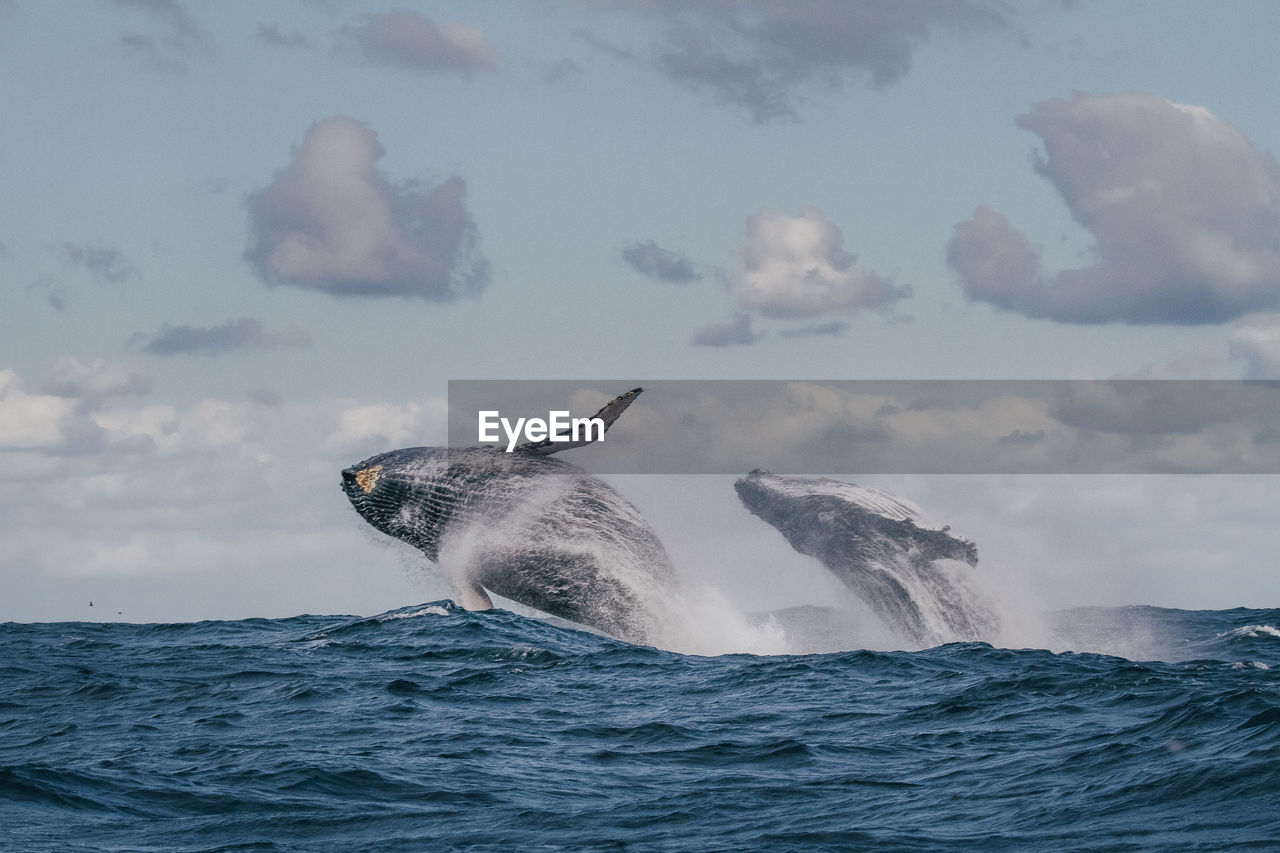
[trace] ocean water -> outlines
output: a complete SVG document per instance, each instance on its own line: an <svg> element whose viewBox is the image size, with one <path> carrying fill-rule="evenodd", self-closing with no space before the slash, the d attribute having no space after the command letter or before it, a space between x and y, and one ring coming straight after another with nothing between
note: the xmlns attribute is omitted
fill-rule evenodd
<svg viewBox="0 0 1280 853"><path fill-rule="evenodd" d="M1065 646L1131 648L1163 660L958 643L914 652L848 651L804 655L699 657L635 646L505 611L471 613L438 601L370 618L322 616L166 625L69 623L0 625L0 848L6 851L841 850L1278 850L1280 839L1280 610L1180 611L1151 608L1091 609L1055 614L1055 627ZM817 610L787 620L822 622Z"/></svg>

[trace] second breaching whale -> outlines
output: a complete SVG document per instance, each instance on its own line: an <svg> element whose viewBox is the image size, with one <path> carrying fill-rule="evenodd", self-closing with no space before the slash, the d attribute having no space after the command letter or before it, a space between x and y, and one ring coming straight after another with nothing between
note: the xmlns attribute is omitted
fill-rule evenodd
<svg viewBox="0 0 1280 853"><path fill-rule="evenodd" d="M889 626L917 644L928 646L951 641L995 640L1000 628L996 613L968 582L961 572L978 564L977 547L972 541L951 534L948 526L936 527L925 520L923 511L906 500L875 489L831 479L781 476L757 469L735 483L735 489L747 509L779 530L795 550L818 559Z"/></svg>
<svg viewBox="0 0 1280 853"><path fill-rule="evenodd" d="M462 607L484 610L492 606L488 591L634 643L652 643L665 631L676 586L675 572L660 540L640 511L607 484L578 467L549 455L587 443L548 439L506 451L491 446L406 448L379 454L342 471L342 488L358 513L376 529L416 547L447 574ZM610 401L596 415L607 430L643 390L639 387Z"/></svg>

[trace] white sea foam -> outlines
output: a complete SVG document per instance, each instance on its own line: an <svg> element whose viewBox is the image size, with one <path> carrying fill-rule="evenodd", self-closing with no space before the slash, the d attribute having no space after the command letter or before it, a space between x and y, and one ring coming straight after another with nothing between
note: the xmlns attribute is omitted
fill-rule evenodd
<svg viewBox="0 0 1280 853"><path fill-rule="evenodd" d="M738 653L761 655L778 655L792 653L785 633L776 620L753 621L743 613L719 590L705 585L687 587L672 603L667 613L670 623L655 643L661 648L686 654L709 656Z"/></svg>
<svg viewBox="0 0 1280 853"><path fill-rule="evenodd" d="M1257 638L1263 636L1269 636L1275 638L1280 639L1280 630L1272 626L1266 625L1247 625L1218 635L1219 638L1228 636L1239 637Z"/></svg>
<svg viewBox="0 0 1280 853"><path fill-rule="evenodd" d="M439 605L431 604L416 608L408 608L387 613L374 617L377 622L387 622L387 621L425 616L449 616L448 610Z"/></svg>

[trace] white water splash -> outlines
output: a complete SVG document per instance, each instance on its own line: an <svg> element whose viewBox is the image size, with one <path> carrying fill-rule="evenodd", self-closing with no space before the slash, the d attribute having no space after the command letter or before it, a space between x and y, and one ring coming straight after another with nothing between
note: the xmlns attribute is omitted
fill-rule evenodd
<svg viewBox="0 0 1280 853"><path fill-rule="evenodd" d="M1280 639L1280 630L1272 626L1266 625L1248 625L1230 631L1222 633L1216 636L1219 638L1231 636L1238 637L1257 638L1261 636L1269 636L1275 638Z"/></svg>
<svg viewBox="0 0 1280 853"><path fill-rule="evenodd" d="M431 604L420 607L394 611L376 616L375 620L380 623L395 620L428 616L446 616L450 614L443 606Z"/></svg>
<svg viewBox="0 0 1280 853"><path fill-rule="evenodd" d="M722 592L710 586L693 585L683 591L669 608L670 623L663 635L657 639L656 645L666 650L687 654L706 656L740 653L759 655L778 655L794 653L781 626L775 619L753 620L736 608Z"/></svg>

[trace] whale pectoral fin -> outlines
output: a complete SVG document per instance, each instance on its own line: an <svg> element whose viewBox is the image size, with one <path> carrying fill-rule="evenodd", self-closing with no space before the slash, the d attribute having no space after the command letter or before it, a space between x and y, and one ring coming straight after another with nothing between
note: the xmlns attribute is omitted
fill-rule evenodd
<svg viewBox="0 0 1280 853"><path fill-rule="evenodd" d="M592 418L602 420L605 433L644 389L635 388L617 397L605 404ZM523 444L516 449L523 452L547 455L592 443L594 439L588 439L577 441L564 441L565 433L561 433L559 440L554 440L550 437L539 442Z"/></svg>
<svg viewBox="0 0 1280 853"><path fill-rule="evenodd" d="M460 582L454 585L457 603L466 610L487 610L493 608L493 604L488 594L479 583L472 582Z"/></svg>

